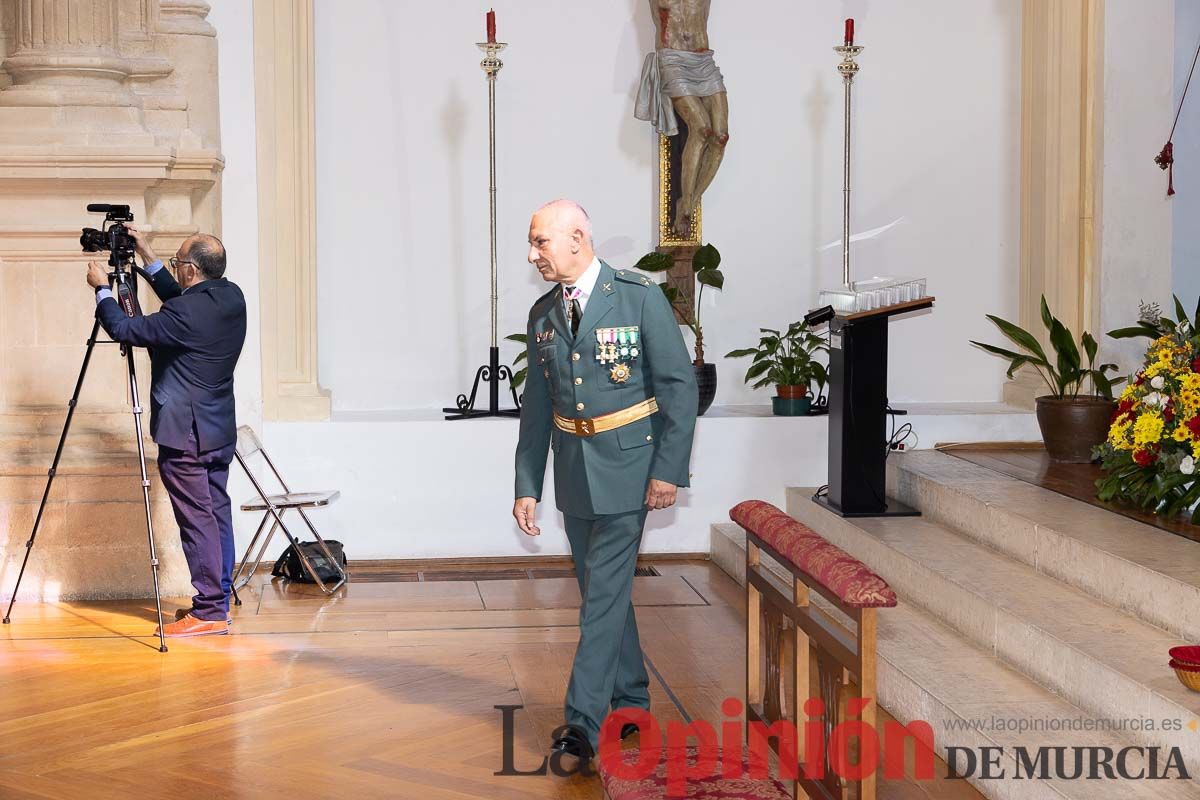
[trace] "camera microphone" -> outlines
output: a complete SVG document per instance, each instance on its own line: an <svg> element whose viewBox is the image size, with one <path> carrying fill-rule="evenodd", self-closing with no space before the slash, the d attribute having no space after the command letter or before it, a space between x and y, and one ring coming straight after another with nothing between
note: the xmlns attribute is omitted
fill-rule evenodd
<svg viewBox="0 0 1200 800"><path fill-rule="evenodd" d="M119 216L124 217L129 215L129 205L117 205L101 203L87 204L87 212L114 213Z"/></svg>

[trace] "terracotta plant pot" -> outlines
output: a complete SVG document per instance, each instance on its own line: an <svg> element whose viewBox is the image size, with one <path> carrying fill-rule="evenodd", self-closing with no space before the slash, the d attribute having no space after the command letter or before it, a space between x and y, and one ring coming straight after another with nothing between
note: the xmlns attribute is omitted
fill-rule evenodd
<svg viewBox="0 0 1200 800"><path fill-rule="evenodd" d="M804 385L776 385L777 396L784 399L795 400L806 397L808 393L808 386Z"/></svg>
<svg viewBox="0 0 1200 800"><path fill-rule="evenodd" d="M1106 440L1116 405L1114 401L1098 396L1082 396L1074 398L1056 398L1052 396L1044 396L1036 398L1036 414L1048 455L1052 461L1060 463L1088 463L1092 461L1092 450Z"/></svg>
<svg viewBox="0 0 1200 800"><path fill-rule="evenodd" d="M717 388L717 376L715 364L709 363L693 364L698 388L698 415L703 415L710 407L714 399Z"/></svg>

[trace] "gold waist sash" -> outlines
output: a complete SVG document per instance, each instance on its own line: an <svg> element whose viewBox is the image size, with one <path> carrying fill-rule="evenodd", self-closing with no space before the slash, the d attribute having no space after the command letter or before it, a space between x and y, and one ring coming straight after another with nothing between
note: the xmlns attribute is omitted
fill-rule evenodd
<svg viewBox="0 0 1200 800"><path fill-rule="evenodd" d="M593 418L576 419L564 417L554 412L554 424L562 431L586 438L606 431L615 429L647 417L658 411L658 405L656 399L652 397L628 408Z"/></svg>

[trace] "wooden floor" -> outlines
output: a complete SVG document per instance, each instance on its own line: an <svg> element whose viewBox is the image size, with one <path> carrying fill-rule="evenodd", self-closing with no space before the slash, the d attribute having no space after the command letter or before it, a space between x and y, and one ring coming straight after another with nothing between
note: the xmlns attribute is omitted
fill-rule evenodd
<svg viewBox="0 0 1200 800"><path fill-rule="evenodd" d="M1200 541L1200 527L1183 517L1170 519L1154 515L1124 504L1103 502L1096 497L1096 483L1104 474L1099 464L1059 464L1051 461L1041 443L1013 447L989 445L985 446L955 445L943 449L949 454L1008 476L1073 498L1195 541Z"/></svg>
<svg viewBox="0 0 1200 800"><path fill-rule="evenodd" d="M352 583L329 599L306 587L266 584L242 593L246 604L235 610L234 635L170 641L170 653L156 651L152 602L17 604L11 625L0 628L0 798L7 800L57 799L218 800L225 798L411 798L423 800L478 798L602 798L596 779L494 776L501 767L501 717L497 705L524 705L516 715L515 765L524 771L539 765L557 725L577 637L578 590L570 578ZM720 724L722 699L743 694L743 592L710 562L653 562L661 576L636 578L635 600L642 639L651 667L653 710L660 720L703 719ZM897 800L980 797L968 784L941 779L883 782L879 797Z"/></svg>

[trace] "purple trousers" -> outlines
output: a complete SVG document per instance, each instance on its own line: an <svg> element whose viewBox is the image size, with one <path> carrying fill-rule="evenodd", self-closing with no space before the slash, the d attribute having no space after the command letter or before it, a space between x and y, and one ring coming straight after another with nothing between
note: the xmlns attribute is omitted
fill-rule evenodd
<svg viewBox="0 0 1200 800"><path fill-rule="evenodd" d="M229 466L235 454L235 442L222 448L201 452L190 452L160 445L158 461L160 475L169 496L180 532L182 547L196 593L192 601L192 613L197 618L210 621L225 620L228 613L235 553L230 499L227 492Z"/></svg>

